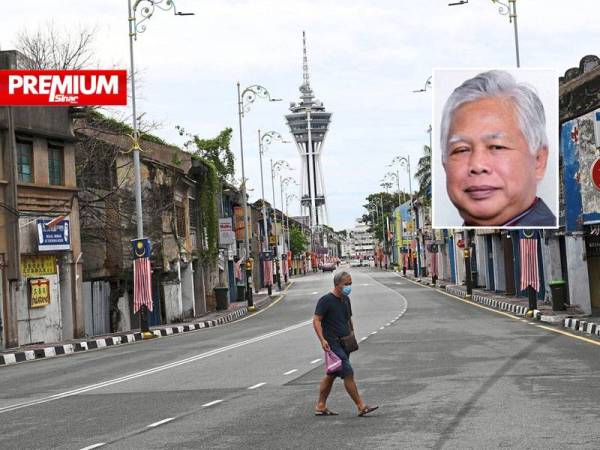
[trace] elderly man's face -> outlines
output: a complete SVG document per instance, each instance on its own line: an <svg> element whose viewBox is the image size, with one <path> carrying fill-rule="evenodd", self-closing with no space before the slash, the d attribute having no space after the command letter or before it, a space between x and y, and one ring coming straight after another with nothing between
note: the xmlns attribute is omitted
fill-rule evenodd
<svg viewBox="0 0 600 450"><path fill-rule="evenodd" d="M447 180L447 190L451 200L467 224L476 225L502 225L529 207L535 201L537 182L544 176L548 152L546 148L538 149L536 156L530 153L526 140L519 127L514 106L510 100L501 98L487 98L464 104L455 111L450 125L448 145L448 157L444 164Z"/></svg>

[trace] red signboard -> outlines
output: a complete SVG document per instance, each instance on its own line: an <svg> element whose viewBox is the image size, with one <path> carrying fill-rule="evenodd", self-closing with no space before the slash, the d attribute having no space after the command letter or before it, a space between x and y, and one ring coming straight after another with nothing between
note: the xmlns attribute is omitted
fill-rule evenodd
<svg viewBox="0 0 600 450"><path fill-rule="evenodd" d="M64 106L127 105L127 74L125 70L0 70L0 106Z"/></svg>
<svg viewBox="0 0 600 450"><path fill-rule="evenodd" d="M591 177L595 187L600 190L600 158L598 158L592 163L591 168Z"/></svg>

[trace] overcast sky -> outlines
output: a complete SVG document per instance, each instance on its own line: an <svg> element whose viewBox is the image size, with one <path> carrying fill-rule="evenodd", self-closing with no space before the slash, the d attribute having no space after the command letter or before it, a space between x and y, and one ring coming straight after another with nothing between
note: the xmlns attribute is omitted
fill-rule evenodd
<svg viewBox="0 0 600 450"><path fill-rule="evenodd" d="M381 190L380 183L395 155L410 155L414 173L424 144L430 142L426 131L431 121L431 92L412 93L423 86L435 67L513 67L515 63L513 27L490 0L471 0L466 5L448 7L448 1L428 0L246 0L175 0L179 12L194 12L196 16L176 17L170 12L157 12L135 44L136 65L142 73L138 111L163 125L154 133L179 146L183 141L173 128L178 124L203 137L214 137L227 125L234 129L232 147L239 161L236 81L245 86L260 83L275 97L286 99L280 103L256 102L244 120L245 163L252 201L260 197L260 177L257 146L257 129L278 131L290 137L283 117L288 111L289 101L297 101L302 77L302 29L307 32L311 84L316 95L334 115L322 152L330 223L335 229L348 228L364 212L362 205L367 194ZM597 0L517 0L521 67L551 67L563 74L566 69L576 66L584 55L598 53L600 8ZM83 26L97 28L95 49L103 66L129 68L127 0L22 0L2 3L0 35L0 49L13 49L16 33L26 27L34 29L51 21L62 31ZM287 160L297 171L290 173L298 178L299 158L295 145L273 143L266 157ZM408 190L408 181L405 176L400 188ZM267 199L271 199L270 182L266 183ZM300 212L296 201L290 215Z"/></svg>

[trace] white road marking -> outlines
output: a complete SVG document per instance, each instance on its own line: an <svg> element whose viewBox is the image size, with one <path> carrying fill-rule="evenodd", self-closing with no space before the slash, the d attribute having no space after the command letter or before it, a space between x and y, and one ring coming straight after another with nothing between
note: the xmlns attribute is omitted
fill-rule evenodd
<svg viewBox="0 0 600 450"><path fill-rule="evenodd" d="M320 357L319 359L316 359L310 362L310 364L315 364L321 361Z"/></svg>
<svg viewBox="0 0 600 450"><path fill-rule="evenodd" d="M379 328L379 330L383 330L385 327L384 328L383 326Z"/></svg>
<svg viewBox="0 0 600 450"><path fill-rule="evenodd" d="M173 418L168 418L151 424L147 426L147 428L151 428L156 427L165 423L167 423L175 419Z"/></svg>
<svg viewBox="0 0 600 450"><path fill-rule="evenodd" d="M284 375L289 375L298 371L297 369L292 369L292 370L285 372Z"/></svg>
<svg viewBox="0 0 600 450"><path fill-rule="evenodd" d="M202 407L209 407L220 403L224 401L221 398L220 400L216 400L202 405Z"/></svg>
<svg viewBox="0 0 600 450"><path fill-rule="evenodd" d="M367 337L362 337L360 340L361 342L367 339Z"/></svg>
<svg viewBox="0 0 600 450"><path fill-rule="evenodd" d="M41 398L36 400L32 400L0 408L0 414L16 410L27 407L45 403L76 395L109 386L139 378L144 376L153 374L210 357L222 353L273 337L287 332L292 331L312 323L311 319L273 332L213 350L197 355L177 361L128 375L64 392Z"/></svg>
<svg viewBox="0 0 600 450"><path fill-rule="evenodd" d="M388 326L389 326L393 323L391 322L389 322L385 325Z"/></svg>
<svg viewBox="0 0 600 450"><path fill-rule="evenodd" d="M318 294L318 291L315 291L310 294L312 295Z"/></svg>
<svg viewBox="0 0 600 450"><path fill-rule="evenodd" d="M370 286L370 284L368 283L363 283L359 285L363 286Z"/></svg>
<svg viewBox="0 0 600 450"><path fill-rule="evenodd" d="M374 331L369 334L373 335L377 334L377 331Z"/></svg>
<svg viewBox="0 0 600 450"><path fill-rule="evenodd" d="M259 383L255 385L248 387L248 390L253 390L263 386L266 385L266 382L262 382L260 383Z"/></svg>
<svg viewBox="0 0 600 450"><path fill-rule="evenodd" d="M89 450L101 447L107 444L105 443L99 443L80 449L81 450Z"/></svg>

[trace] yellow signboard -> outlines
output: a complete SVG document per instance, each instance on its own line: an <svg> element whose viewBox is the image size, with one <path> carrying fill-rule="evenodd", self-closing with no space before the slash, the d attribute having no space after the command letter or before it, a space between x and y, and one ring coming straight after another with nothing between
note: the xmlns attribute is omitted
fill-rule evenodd
<svg viewBox="0 0 600 450"><path fill-rule="evenodd" d="M21 270L22 276L27 278L44 276L56 274L56 257L52 255L23 255L21 258Z"/></svg>
<svg viewBox="0 0 600 450"><path fill-rule="evenodd" d="M37 308L49 305L50 303L50 281L47 279L30 279L30 308Z"/></svg>

